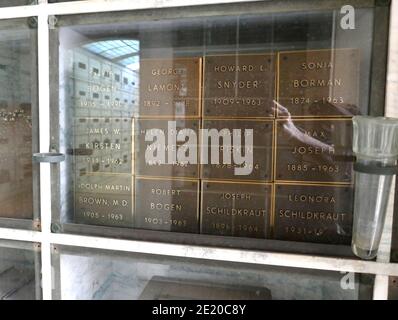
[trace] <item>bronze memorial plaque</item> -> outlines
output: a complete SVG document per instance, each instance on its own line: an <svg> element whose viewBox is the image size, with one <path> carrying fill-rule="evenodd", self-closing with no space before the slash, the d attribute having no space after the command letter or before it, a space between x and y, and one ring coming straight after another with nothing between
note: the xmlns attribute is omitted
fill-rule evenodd
<svg viewBox="0 0 398 320"><path fill-rule="evenodd" d="M179 179L161 179L137 177L136 182L134 225L135 228L180 232L191 233L199 233L199 180Z"/></svg>
<svg viewBox="0 0 398 320"><path fill-rule="evenodd" d="M132 122L131 118L122 118L104 117L102 118L75 118L74 129L73 133L74 139L74 146L73 153L76 172L90 173L90 172L132 174Z"/></svg>
<svg viewBox="0 0 398 320"><path fill-rule="evenodd" d="M75 221L79 223L121 227L133 227L133 215L132 210L133 192L132 175L96 174L92 174L76 177L75 186Z"/></svg>
<svg viewBox="0 0 398 320"><path fill-rule="evenodd" d="M144 117L148 116L189 117L200 117L200 111L201 65L201 58L196 58L191 57L187 58L163 59L142 59L140 62L140 92L139 115Z"/></svg>
<svg viewBox="0 0 398 320"><path fill-rule="evenodd" d="M319 50L301 51L279 52L278 80L279 78L277 98L278 100L277 117L301 117L352 116L360 113L359 106L359 68L360 62L359 51L356 49L336 49L332 50Z"/></svg>
<svg viewBox="0 0 398 320"><path fill-rule="evenodd" d="M353 186L306 185L276 184L275 189L274 238L280 240L301 241L334 244L349 244L351 240L353 207Z"/></svg>
<svg viewBox="0 0 398 320"><path fill-rule="evenodd" d="M203 117L217 117L224 118L228 117L251 118L274 118L274 107L273 102L275 94L275 56L272 54L240 54L236 55L225 55L209 56L205 57L204 70L204 102Z"/></svg>
<svg viewBox="0 0 398 320"><path fill-rule="evenodd" d="M201 218L201 233L206 234L260 238L266 238L268 234L269 223L271 211L272 184L213 181L203 180L202 185Z"/></svg>
<svg viewBox="0 0 398 320"><path fill-rule="evenodd" d="M272 181L272 176L273 133L273 121L269 120L258 121L252 120L241 120L235 119L231 120L215 120L203 120L203 126L201 142L201 162L202 166L201 173L202 178L206 179L227 180L244 180Z"/></svg>
<svg viewBox="0 0 398 320"><path fill-rule="evenodd" d="M135 119L135 171L137 175L151 176L172 177L199 178L199 152L198 147L199 133L199 120L185 119Z"/></svg>
<svg viewBox="0 0 398 320"><path fill-rule="evenodd" d="M306 120L276 120L276 139L275 180L280 181L332 182L341 183L352 183L353 160L352 147L352 123L350 119L330 120L322 120L318 119Z"/></svg>

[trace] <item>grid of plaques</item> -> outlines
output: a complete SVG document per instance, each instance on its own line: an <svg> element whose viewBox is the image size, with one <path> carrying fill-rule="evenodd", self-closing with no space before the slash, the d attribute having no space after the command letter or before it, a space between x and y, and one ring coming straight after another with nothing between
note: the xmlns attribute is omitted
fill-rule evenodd
<svg viewBox="0 0 398 320"><path fill-rule="evenodd" d="M141 59L136 81L140 86L132 91L139 96L138 109L130 116L121 110L117 118L114 111L104 106L104 113L98 111L98 105L76 96L76 112L80 104L86 106L75 120L75 148L76 153L75 214L78 222L156 230L217 235L344 244L349 243L351 235L353 191L352 187L351 116L358 114L359 80L359 52L355 49L324 50L224 55L214 55L168 59ZM76 83L91 73L81 68L82 63L102 71L110 67L103 63L101 68L94 66L89 57L79 57ZM108 86L101 83L87 85L107 92ZM115 88L112 81L108 84L113 92Z"/></svg>

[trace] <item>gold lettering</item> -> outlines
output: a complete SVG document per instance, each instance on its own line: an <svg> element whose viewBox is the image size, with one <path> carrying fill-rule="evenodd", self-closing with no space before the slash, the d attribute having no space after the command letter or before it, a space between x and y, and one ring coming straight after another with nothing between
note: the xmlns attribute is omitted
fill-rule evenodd
<svg viewBox="0 0 398 320"><path fill-rule="evenodd" d="M293 87L295 88L299 88L299 87L303 88L320 87L331 87L342 86L342 81L339 77L338 79L331 79L327 80L323 79L298 79L292 80L293 82Z"/></svg>
<svg viewBox="0 0 398 320"><path fill-rule="evenodd" d="M266 210L264 209L255 209L239 208L217 207L206 207L206 213L210 215L234 216L256 217L265 217L266 215Z"/></svg>
<svg viewBox="0 0 398 320"><path fill-rule="evenodd" d="M299 155L308 154L323 154L327 153L330 154L334 154L335 152L334 148L332 147L321 147L303 146L295 146L292 152L292 154L301 154Z"/></svg>
<svg viewBox="0 0 398 320"><path fill-rule="evenodd" d="M289 194L288 197L288 201L293 202L317 203L326 203L328 204L337 202L333 196L326 195L322 195L302 194Z"/></svg>
<svg viewBox="0 0 398 320"><path fill-rule="evenodd" d="M329 222L344 221L346 218L347 214L345 213L337 213L335 212L331 213L327 212L307 211L302 211L285 209L281 209L280 211L279 209L279 218L294 219L310 220L331 221Z"/></svg>
<svg viewBox="0 0 398 320"><path fill-rule="evenodd" d="M218 65L214 66L214 71L217 72L225 73L226 72L250 72L254 71L255 67L252 65Z"/></svg>
<svg viewBox="0 0 398 320"><path fill-rule="evenodd" d="M153 195L170 196L180 195L181 194L181 190L177 189L167 189L153 188L152 187L151 192Z"/></svg>
<svg viewBox="0 0 398 320"><path fill-rule="evenodd" d="M326 69L330 69L334 66L333 65L331 61L318 61L316 62L303 62L301 65L301 69L304 70L313 70Z"/></svg>
<svg viewBox="0 0 398 320"><path fill-rule="evenodd" d="M229 88L236 89L236 88L243 89L249 89L258 88L259 86L259 81L255 80L251 81L252 80L242 81L232 81L229 80L225 81L217 81L217 88L220 89L231 89Z"/></svg>
<svg viewBox="0 0 398 320"><path fill-rule="evenodd" d="M177 92L181 90L181 86L178 84L169 83L165 84L148 84L147 88L148 92L170 92L174 91Z"/></svg>
<svg viewBox="0 0 398 320"><path fill-rule="evenodd" d="M242 199L247 200L251 200L251 196L250 194L242 193L243 194L235 193L222 193L221 198L222 199L228 199L226 200L233 199L238 199L236 200Z"/></svg>
<svg viewBox="0 0 398 320"><path fill-rule="evenodd" d="M167 203L155 203L151 202L150 205L150 209L152 210L163 211L182 211L182 206L181 204Z"/></svg>

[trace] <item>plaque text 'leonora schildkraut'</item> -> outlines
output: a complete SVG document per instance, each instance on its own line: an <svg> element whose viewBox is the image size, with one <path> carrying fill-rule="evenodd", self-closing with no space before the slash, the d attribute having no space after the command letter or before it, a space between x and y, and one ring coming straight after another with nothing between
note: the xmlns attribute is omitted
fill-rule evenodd
<svg viewBox="0 0 398 320"><path fill-rule="evenodd" d="M353 197L352 186L301 185L287 184L275 184L275 205L274 238L282 240L303 241L342 244L349 244L351 240Z"/></svg>

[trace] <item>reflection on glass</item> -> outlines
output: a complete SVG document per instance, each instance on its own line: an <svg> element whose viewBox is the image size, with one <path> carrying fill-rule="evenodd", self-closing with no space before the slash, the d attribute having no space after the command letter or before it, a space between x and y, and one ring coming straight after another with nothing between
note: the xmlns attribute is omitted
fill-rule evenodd
<svg viewBox="0 0 398 320"><path fill-rule="evenodd" d="M61 72L67 85L61 91L61 109L66 109L65 130L73 130L73 135L65 144L71 156L64 176L71 175L71 183L64 183L66 190L73 194L69 202L72 210L64 210L63 221L166 231L257 238L269 238L320 243L347 244L351 236L352 214L352 189L351 116L358 114L367 114L369 107L369 85L372 41L367 36L372 33L373 8L357 9L357 29L344 33L339 26L336 11L296 12L210 16L203 15L188 19L157 19L149 21L134 21L126 14L118 23L77 25L64 23L60 30ZM214 138L201 130L217 130Z"/></svg>
<svg viewBox="0 0 398 320"><path fill-rule="evenodd" d="M38 260L39 256L35 249L36 244L29 244L6 241L0 241L0 300L29 300L40 299L41 293L40 294L39 273L39 264Z"/></svg>
<svg viewBox="0 0 398 320"><path fill-rule="evenodd" d="M55 270L57 282L56 298L63 299L92 299L96 300L107 299L146 299L159 300L182 299L194 300L198 299L225 300L313 299L372 299L373 276L349 274L350 280L349 289L347 289L347 274L323 271L288 268L247 265L243 266L237 263L209 262L204 263L196 260L171 258L160 256L129 255L99 251L86 251L83 255L80 248L57 247L59 255L55 257L59 262L60 270Z"/></svg>
<svg viewBox="0 0 398 320"><path fill-rule="evenodd" d="M70 152L73 156L74 183L75 187L74 200L74 209L76 222L93 224L132 227L133 190L132 175L133 162L132 149L133 123L132 118L138 107L139 69L139 41L131 39L120 39L116 40L106 39L107 40L87 41L81 45L71 48L67 52L72 69L67 80L70 94L67 98L73 107L73 148Z"/></svg>
<svg viewBox="0 0 398 320"><path fill-rule="evenodd" d="M37 0L1 0L0 3L0 7L9 7L13 6L28 5L37 4Z"/></svg>
<svg viewBox="0 0 398 320"><path fill-rule="evenodd" d="M35 82L36 66L34 40L35 42L35 31L23 26L27 21L16 22L12 25L0 25L0 146L0 217L29 219L33 217L33 200L32 195L33 191L32 170L32 105L36 100Z"/></svg>
<svg viewBox="0 0 398 320"><path fill-rule="evenodd" d="M73 104L75 117L132 117L136 111L138 104L138 89L139 85L138 81L139 67L139 41L126 39L127 40L104 40L87 43L69 50L69 63L74 66L70 73L69 84L70 92L70 99Z"/></svg>

